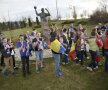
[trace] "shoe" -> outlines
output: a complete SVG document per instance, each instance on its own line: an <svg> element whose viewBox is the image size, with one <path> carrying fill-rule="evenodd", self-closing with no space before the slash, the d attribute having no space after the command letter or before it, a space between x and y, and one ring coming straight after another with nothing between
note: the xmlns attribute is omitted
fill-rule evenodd
<svg viewBox="0 0 108 90"><path fill-rule="evenodd" d="M66 64L70 64L68 63L70 62L66 63Z"/></svg>
<svg viewBox="0 0 108 90"><path fill-rule="evenodd" d="M16 73L14 72L11 74L14 76L16 76Z"/></svg>
<svg viewBox="0 0 108 90"><path fill-rule="evenodd" d="M4 77L7 77L8 75L5 71L3 74Z"/></svg>
<svg viewBox="0 0 108 90"><path fill-rule="evenodd" d="M18 67L14 67L15 70L18 70Z"/></svg>
<svg viewBox="0 0 108 90"><path fill-rule="evenodd" d="M88 57L87 57L86 56L87 60L91 59Z"/></svg>
<svg viewBox="0 0 108 90"><path fill-rule="evenodd" d="M94 70L90 67L88 67L86 68L90 71L92 71Z"/></svg>
<svg viewBox="0 0 108 90"><path fill-rule="evenodd" d="M80 62L82 61L80 60L79 60Z"/></svg>
<svg viewBox="0 0 108 90"><path fill-rule="evenodd" d="M98 69L98 66L96 66L96 69Z"/></svg>
<svg viewBox="0 0 108 90"><path fill-rule="evenodd" d="M67 64L63 62L62 62L63 65Z"/></svg>

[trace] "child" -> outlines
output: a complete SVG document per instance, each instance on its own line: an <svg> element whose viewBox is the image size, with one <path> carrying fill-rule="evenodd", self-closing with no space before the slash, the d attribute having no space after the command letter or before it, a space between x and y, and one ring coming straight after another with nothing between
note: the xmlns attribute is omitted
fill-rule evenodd
<svg viewBox="0 0 108 90"><path fill-rule="evenodd" d="M23 76L26 77L26 73L29 74L30 74L29 67L29 48L28 41L27 43L24 39L24 36L20 35L20 40L21 41L17 42L17 48L19 49L22 63L22 66Z"/></svg>
<svg viewBox="0 0 108 90"><path fill-rule="evenodd" d="M105 62L105 72L108 72L108 30L107 30L105 35L106 35L104 39L104 50L106 59Z"/></svg>
<svg viewBox="0 0 108 90"><path fill-rule="evenodd" d="M65 53L64 51L64 56L62 62L63 65L68 64L68 58L69 48L68 50L69 43L67 33L67 29L63 29L63 37L62 35L63 39L63 44L62 42L63 45L66 49Z"/></svg>
<svg viewBox="0 0 108 90"><path fill-rule="evenodd" d="M7 76L7 72L6 72L9 68L10 65L10 69L13 75L15 75L14 69L13 66L13 61L11 55L11 47L12 49L11 44L11 39L4 39L7 41L4 45L3 56L4 54L4 60L5 66L2 72L4 76Z"/></svg>
<svg viewBox="0 0 108 90"><path fill-rule="evenodd" d="M80 60L81 61L81 65L83 65L83 61L84 57L83 58L84 52L84 39L83 39L79 37L77 41L76 46L78 51L77 52L77 56L78 60L77 58L76 62L77 64Z"/></svg>
<svg viewBox="0 0 108 90"><path fill-rule="evenodd" d="M87 68L88 70L93 71L94 68L95 70L97 65L96 58L98 49L99 50L98 46L96 42L96 32L94 31L92 31L90 39L88 39L88 42L90 47L91 61L91 62Z"/></svg>
<svg viewBox="0 0 108 90"><path fill-rule="evenodd" d="M11 54L13 62L13 66L15 70L16 69L15 62L15 55L14 46L12 42L11 44Z"/></svg>

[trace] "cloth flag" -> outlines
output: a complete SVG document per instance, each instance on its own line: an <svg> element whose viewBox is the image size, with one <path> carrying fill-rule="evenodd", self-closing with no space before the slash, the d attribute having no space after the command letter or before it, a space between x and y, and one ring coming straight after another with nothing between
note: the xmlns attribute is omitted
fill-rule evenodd
<svg viewBox="0 0 108 90"><path fill-rule="evenodd" d="M75 45L73 41L72 40L72 44L69 55L72 61L73 60L76 58Z"/></svg>
<svg viewBox="0 0 108 90"><path fill-rule="evenodd" d="M50 47L54 52L61 53L65 52L66 50L62 44L56 39L52 42L51 41Z"/></svg>

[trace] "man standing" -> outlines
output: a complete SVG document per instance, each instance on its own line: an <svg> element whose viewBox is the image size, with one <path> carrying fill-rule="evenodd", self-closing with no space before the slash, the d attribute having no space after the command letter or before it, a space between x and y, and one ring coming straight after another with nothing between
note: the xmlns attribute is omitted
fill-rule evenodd
<svg viewBox="0 0 108 90"><path fill-rule="evenodd" d="M19 50L21 58L22 64L22 66L23 76L26 77L26 73L29 74L30 74L29 69L29 50L28 43L24 40L24 36L21 35L20 37L20 41L18 42L17 43L17 47Z"/></svg>

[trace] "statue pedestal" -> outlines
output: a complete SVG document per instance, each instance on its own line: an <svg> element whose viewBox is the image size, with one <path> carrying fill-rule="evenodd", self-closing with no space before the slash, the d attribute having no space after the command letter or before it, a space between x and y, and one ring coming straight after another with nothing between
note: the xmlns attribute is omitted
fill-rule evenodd
<svg viewBox="0 0 108 90"><path fill-rule="evenodd" d="M43 37L48 38L46 39L50 39L50 30L47 22L41 22L42 32Z"/></svg>

